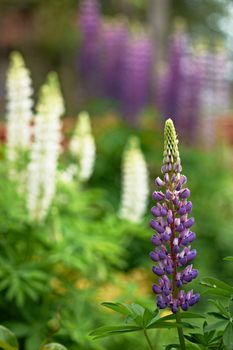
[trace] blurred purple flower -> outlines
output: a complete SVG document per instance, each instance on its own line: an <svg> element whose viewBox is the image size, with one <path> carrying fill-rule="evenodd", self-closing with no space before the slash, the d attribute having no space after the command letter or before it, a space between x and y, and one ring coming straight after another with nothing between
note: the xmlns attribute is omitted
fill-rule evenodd
<svg viewBox="0 0 233 350"><path fill-rule="evenodd" d="M79 11L79 26L81 33L81 39L80 52L79 63L81 75L87 85L88 90L91 91L96 92L95 90L98 78L99 70L100 43L101 16L100 12L100 8L99 4L97 0L82 0L80 4Z"/></svg>
<svg viewBox="0 0 233 350"><path fill-rule="evenodd" d="M121 81L121 105L122 111L126 119L133 125L137 125L138 119L139 114L149 101L150 95L150 90L152 70L152 44L147 35L142 35L136 38L131 38L128 40L127 47L124 58L124 62L123 73Z"/></svg>
<svg viewBox="0 0 233 350"><path fill-rule="evenodd" d="M198 120L200 101L200 82L198 68L194 66L193 58L191 54L187 36L183 31L176 31L171 40L170 45L168 64L166 70L161 73L159 78L157 90L157 103L161 114L170 116L176 124L180 134L190 142L194 141L196 137L198 125Z"/></svg>
<svg viewBox="0 0 233 350"><path fill-rule="evenodd" d="M230 103L230 83L229 78L230 74L229 69L229 58L226 53L226 51L222 48L214 52L209 52L207 48L203 45L196 49L194 57L194 65L198 67L200 79L200 109L201 123L200 127L203 133L203 138L205 141L206 146L212 146L215 142L215 122L216 118L224 114L229 109Z"/></svg>
<svg viewBox="0 0 233 350"><path fill-rule="evenodd" d="M123 70L123 65L126 48L126 46L128 39L128 35L129 35L127 26L121 21L110 22L104 23L102 27L101 38L101 76L103 91L104 96L110 98L115 99L119 99L120 95L120 82L122 78Z"/></svg>

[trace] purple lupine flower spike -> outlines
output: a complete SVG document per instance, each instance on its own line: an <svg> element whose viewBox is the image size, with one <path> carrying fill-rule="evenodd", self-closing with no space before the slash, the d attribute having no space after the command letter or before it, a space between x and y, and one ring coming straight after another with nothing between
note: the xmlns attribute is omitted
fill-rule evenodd
<svg viewBox="0 0 233 350"><path fill-rule="evenodd" d="M95 96L96 92L96 87L98 86L100 65L100 44L101 24L101 20L100 5L98 0L82 0L80 3L79 10L78 23L80 31L81 37L79 52L79 60L78 64L81 76L84 81L85 87L90 95Z"/></svg>
<svg viewBox="0 0 233 350"><path fill-rule="evenodd" d="M175 129L172 120L168 119L165 124L164 139L164 157L162 169L163 179L157 178L155 182L159 190L153 193L153 199L158 203L151 210L154 217L150 224L155 233L152 238L151 241L155 248L150 254L151 259L157 264L152 269L153 273L159 276L158 284L153 284L152 289L157 296L157 306L162 309L169 307L175 314L180 308L185 311L191 306L198 302L200 298L200 294L196 294L191 290L186 292L181 287L187 284L198 276L198 270L194 269L191 263L196 258L196 250L191 248L190 244L196 237L195 233L190 230L194 223L194 217L188 217L192 210L192 204L189 200L190 192L186 185L187 178L181 174L182 168L178 148L178 142Z"/></svg>
<svg viewBox="0 0 233 350"><path fill-rule="evenodd" d="M144 34L136 37L129 37L124 56L124 61L122 73L122 77L120 86L121 94L120 103L122 112L126 119L132 126L136 126L139 120L138 119L140 113L149 101L150 95L151 74L152 68L152 41Z"/></svg>

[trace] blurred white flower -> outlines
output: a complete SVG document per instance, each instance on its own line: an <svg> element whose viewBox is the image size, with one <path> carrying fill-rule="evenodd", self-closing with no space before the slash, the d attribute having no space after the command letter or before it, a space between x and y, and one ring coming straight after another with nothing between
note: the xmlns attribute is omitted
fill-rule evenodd
<svg viewBox="0 0 233 350"><path fill-rule="evenodd" d="M58 176L58 180L60 183L67 184L67 185L71 184L74 179L74 178L77 173L77 166L74 164L70 164L65 170L59 171Z"/></svg>
<svg viewBox="0 0 233 350"><path fill-rule="evenodd" d="M10 64L7 72L6 87L6 94L7 104L6 108L7 130L7 159L11 162L16 162L20 156L19 152L29 149L31 141L31 133L32 109L33 103L32 96L33 92L31 79L29 70L25 66L24 60L20 53L16 52L13 52L10 57Z"/></svg>
<svg viewBox="0 0 233 350"><path fill-rule="evenodd" d="M39 100L36 110L34 133L34 141L32 147L30 158L30 162L28 166L28 193L27 204L29 213L31 220L40 222L45 218L51 204L55 191L57 167L57 163L60 151L61 135L61 127L60 118L64 111L64 104L58 80L56 73L50 73L48 76L47 81L41 88Z"/></svg>
<svg viewBox="0 0 233 350"><path fill-rule="evenodd" d="M133 136L134 137L130 137L125 150L123 154L122 171L122 186L121 203L119 213L120 217L129 221L137 223L141 221L143 217L146 210L149 190L149 186L147 165L143 154L141 150L138 138Z"/></svg>
<svg viewBox="0 0 233 350"><path fill-rule="evenodd" d="M78 117L78 119L74 133L70 143L70 151L73 156L78 160L78 178L82 181L86 181L92 176L94 166L96 149L95 142L94 138L92 134L91 127L90 118L87 112L81 112Z"/></svg>

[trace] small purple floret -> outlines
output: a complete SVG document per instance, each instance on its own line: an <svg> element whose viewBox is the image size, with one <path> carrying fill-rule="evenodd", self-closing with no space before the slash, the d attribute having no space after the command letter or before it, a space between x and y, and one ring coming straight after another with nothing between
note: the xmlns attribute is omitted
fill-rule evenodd
<svg viewBox="0 0 233 350"><path fill-rule="evenodd" d="M190 192L188 188L186 188L182 190L179 192L179 197L182 199L186 199L190 196Z"/></svg>
<svg viewBox="0 0 233 350"><path fill-rule="evenodd" d="M162 201L165 197L165 196L162 192L158 192L156 190L153 194L153 199L156 201Z"/></svg>

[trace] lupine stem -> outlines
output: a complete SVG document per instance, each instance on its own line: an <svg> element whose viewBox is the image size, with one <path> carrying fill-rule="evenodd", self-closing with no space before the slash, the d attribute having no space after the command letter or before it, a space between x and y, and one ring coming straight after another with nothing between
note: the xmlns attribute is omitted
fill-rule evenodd
<svg viewBox="0 0 233 350"><path fill-rule="evenodd" d="M147 332L145 328L144 330L144 334L150 349L150 350L154 350L153 346Z"/></svg>
<svg viewBox="0 0 233 350"><path fill-rule="evenodd" d="M186 350L185 341L185 340L182 327L180 326L177 327L177 328L179 339L181 350ZM176 319L177 323L180 323L181 322L181 318L179 310L175 315L176 315Z"/></svg>

